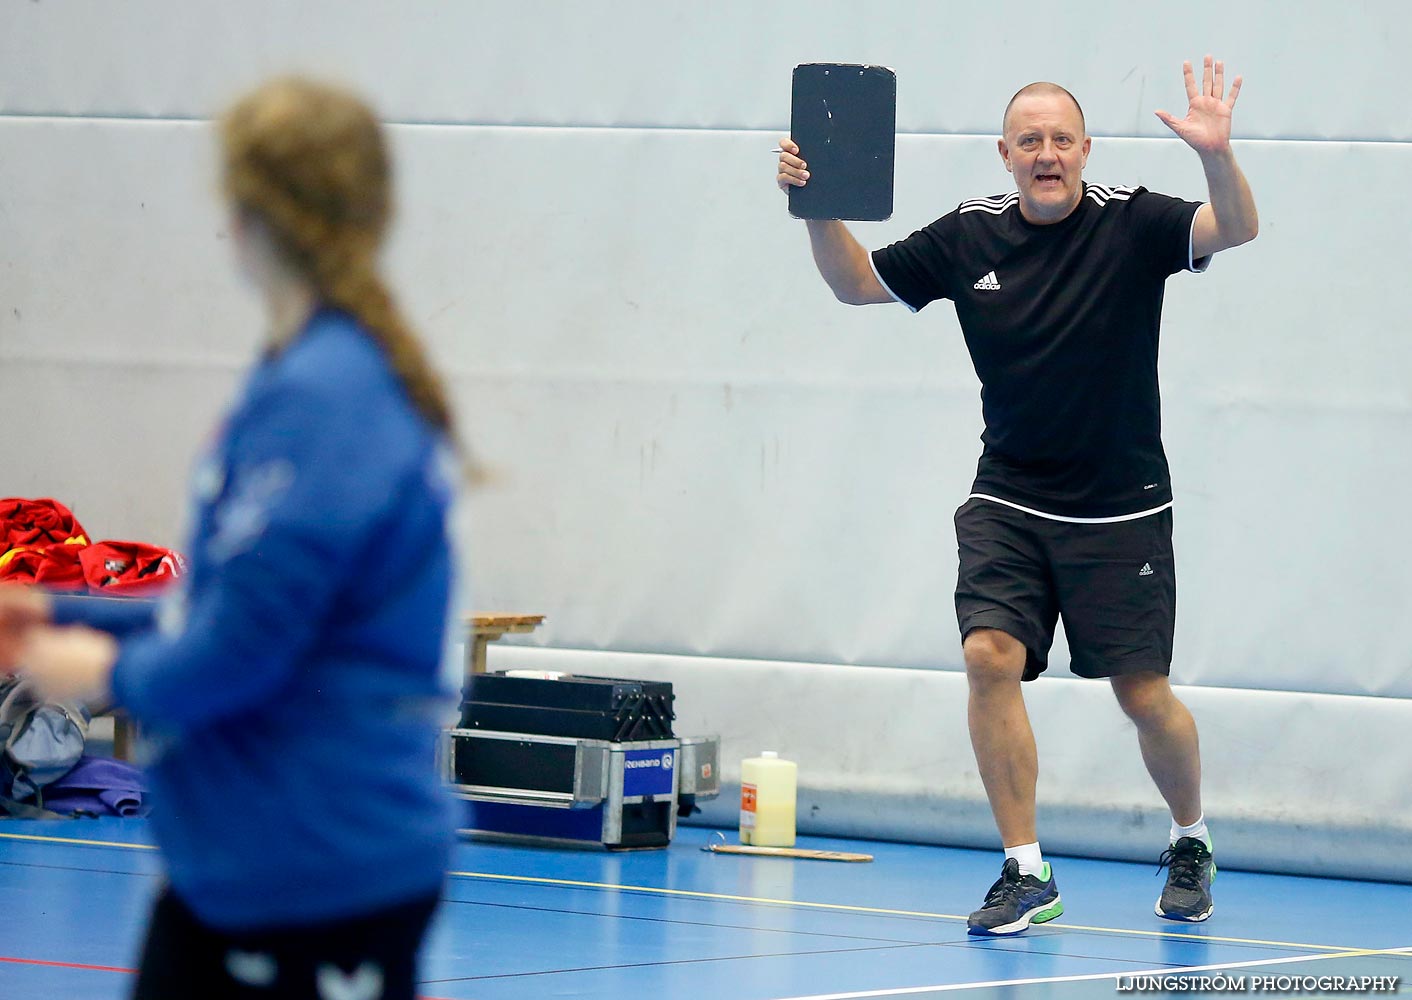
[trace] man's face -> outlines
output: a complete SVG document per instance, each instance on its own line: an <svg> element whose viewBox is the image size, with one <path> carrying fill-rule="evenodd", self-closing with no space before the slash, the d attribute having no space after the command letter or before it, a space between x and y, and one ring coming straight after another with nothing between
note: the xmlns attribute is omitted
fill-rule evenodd
<svg viewBox="0 0 1412 1000"><path fill-rule="evenodd" d="M1081 174L1092 142L1085 134L1078 107L1063 94L1035 93L1017 98L1011 107L998 148L1007 168L1014 176L1020 196L1020 207L1025 220L1039 224L1054 223L1066 218L1078 204L1082 194Z"/></svg>

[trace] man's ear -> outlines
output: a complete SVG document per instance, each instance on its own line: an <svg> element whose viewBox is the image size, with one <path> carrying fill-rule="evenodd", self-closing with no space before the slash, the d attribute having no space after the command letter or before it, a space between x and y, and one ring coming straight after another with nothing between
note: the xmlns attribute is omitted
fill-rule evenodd
<svg viewBox="0 0 1412 1000"><path fill-rule="evenodd" d="M1013 167L1010 160L1008 147L1004 139L997 139L997 148L1008 172L1013 172Z"/></svg>

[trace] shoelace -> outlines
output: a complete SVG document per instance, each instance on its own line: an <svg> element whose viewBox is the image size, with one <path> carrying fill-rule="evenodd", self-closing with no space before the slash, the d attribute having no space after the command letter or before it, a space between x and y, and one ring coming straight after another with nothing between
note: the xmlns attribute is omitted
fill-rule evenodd
<svg viewBox="0 0 1412 1000"><path fill-rule="evenodd" d="M1208 851L1199 843L1193 846L1178 848L1174 845L1160 855L1157 873L1161 872L1163 868L1169 868L1171 881L1181 888L1196 890L1201 889L1201 880L1200 867L1210 856Z"/></svg>
<svg viewBox="0 0 1412 1000"><path fill-rule="evenodd" d="M984 907L988 908L996 904L1007 901L1019 893L1022 888L1022 877L1016 868L1013 877L1009 869L1002 872L1002 876L990 889L985 900Z"/></svg>

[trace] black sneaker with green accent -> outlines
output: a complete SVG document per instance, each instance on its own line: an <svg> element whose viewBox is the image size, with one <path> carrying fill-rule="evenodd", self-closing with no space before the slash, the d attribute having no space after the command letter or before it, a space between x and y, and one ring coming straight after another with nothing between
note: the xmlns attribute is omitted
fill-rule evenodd
<svg viewBox="0 0 1412 1000"><path fill-rule="evenodd" d="M1213 904L1210 888L1216 874L1216 868L1211 851L1203 841L1190 837L1182 837L1159 857L1159 873L1165 866L1168 870L1166 885L1154 909L1155 914L1168 919L1191 922L1204 921L1212 914Z"/></svg>
<svg viewBox="0 0 1412 1000"><path fill-rule="evenodd" d="M1030 875L1022 875L1017 860L1010 858L1005 861L1000 878L990 888L981 909L972 913L968 920L968 933L972 935L1013 935L1024 931L1033 923L1040 923L1054 919L1063 913L1064 909L1050 865L1044 864L1043 879Z"/></svg>

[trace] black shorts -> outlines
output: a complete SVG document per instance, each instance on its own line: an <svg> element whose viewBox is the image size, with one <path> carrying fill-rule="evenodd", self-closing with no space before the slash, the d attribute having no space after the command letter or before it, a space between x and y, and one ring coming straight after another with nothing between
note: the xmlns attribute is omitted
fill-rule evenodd
<svg viewBox="0 0 1412 1000"><path fill-rule="evenodd" d="M392 1000L414 1000L417 952L439 898L437 894L354 917L306 926L246 932L221 932L205 925L168 888L158 898L152 915L134 993L134 1000L309 1000L353 996Z"/></svg>
<svg viewBox="0 0 1412 1000"><path fill-rule="evenodd" d="M1099 678L1144 671L1170 673L1175 621L1176 594L1171 508L1131 520L1108 523L1071 523L1040 517L991 501L971 498L957 510L955 518L959 557L956 609L962 638L975 628L996 628L1023 642L1028 652L1023 680L1032 680L1045 670L1057 620L1062 617L1071 655L1071 670L1082 677Z"/></svg>

